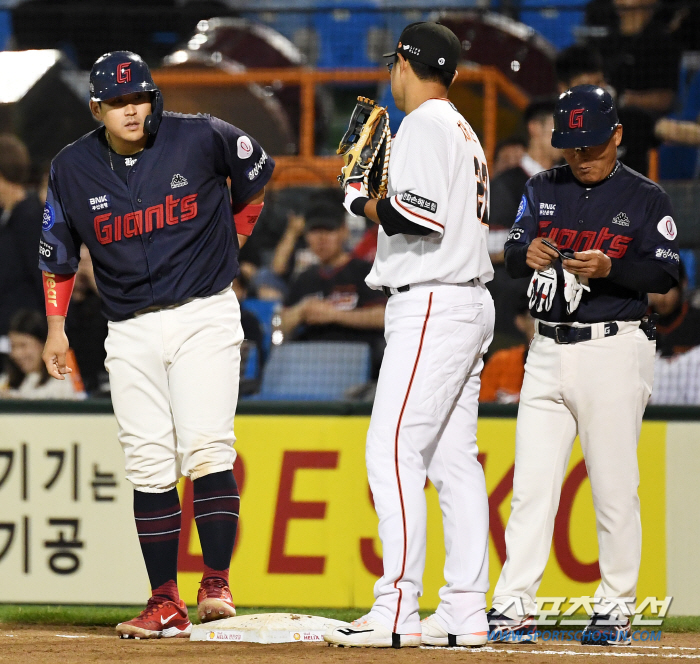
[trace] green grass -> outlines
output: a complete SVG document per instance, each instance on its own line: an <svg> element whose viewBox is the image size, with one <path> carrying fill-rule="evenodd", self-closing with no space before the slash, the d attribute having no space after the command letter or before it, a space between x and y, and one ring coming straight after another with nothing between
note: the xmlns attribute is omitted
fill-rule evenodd
<svg viewBox="0 0 700 664"><path fill-rule="evenodd" d="M0 604L0 624L46 625L101 626L113 626L120 622L133 618L138 612L140 607L126 606L119 606L47 605L22 605ZM261 613L296 613L309 614L348 621L364 614L367 610L355 609L307 608L289 607L237 607L238 615ZM663 632L674 633L700 633L700 616L667 617L661 627ZM190 607L190 617L193 622L198 623L195 609ZM429 615L430 611L421 611L421 618ZM657 626L648 628L656 631Z"/></svg>
<svg viewBox="0 0 700 664"><path fill-rule="evenodd" d="M0 604L0 624L47 625L104 626L112 626L135 617L142 607L126 606L45 605L31 604L24 605ZM237 615L261 613L297 613L310 614L342 620L351 621L367 611L350 609L307 608L303 609L288 607L237 607ZM189 608L190 620L199 623L194 606Z"/></svg>

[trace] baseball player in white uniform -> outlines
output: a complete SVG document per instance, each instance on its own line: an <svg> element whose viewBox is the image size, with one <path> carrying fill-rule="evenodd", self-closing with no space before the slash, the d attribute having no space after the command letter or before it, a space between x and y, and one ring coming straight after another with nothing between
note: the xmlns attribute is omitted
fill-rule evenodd
<svg viewBox="0 0 700 664"><path fill-rule="evenodd" d="M493 336L494 304L484 284L494 276L487 249L489 186L485 155L474 131L445 96L454 78L462 46L456 36L442 25L425 22L406 26L390 62L392 92L398 108L407 113L392 145L387 199L371 200L353 185L347 187L345 205L353 214L365 216L379 224L377 255L366 283L390 296L385 315L386 347L367 439L366 459L383 548L383 574L374 587L376 601L370 613L347 626L328 631L324 639L334 645L384 647L432 645L482 645L488 640L485 595L488 588L488 504L483 469L477 460L476 429L482 358ZM424 494L426 475L437 488L443 516L446 552L445 579L437 612L421 622L418 611L426 551L426 502Z"/></svg>

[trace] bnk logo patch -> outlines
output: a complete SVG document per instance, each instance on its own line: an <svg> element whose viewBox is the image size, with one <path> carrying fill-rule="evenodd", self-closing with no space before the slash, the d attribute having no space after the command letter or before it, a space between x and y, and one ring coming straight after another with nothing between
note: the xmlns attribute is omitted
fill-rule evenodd
<svg viewBox="0 0 700 664"><path fill-rule="evenodd" d="M93 197L88 199L89 205L91 211L97 211L110 208L111 206L111 198L109 194L102 194L104 195Z"/></svg>

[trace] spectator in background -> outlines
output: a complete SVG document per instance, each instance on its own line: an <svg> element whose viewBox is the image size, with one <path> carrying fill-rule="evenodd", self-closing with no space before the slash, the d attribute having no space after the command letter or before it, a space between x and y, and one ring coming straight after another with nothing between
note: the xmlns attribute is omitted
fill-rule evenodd
<svg viewBox="0 0 700 664"><path fill-rule="evenodd" d="M291 284L281 315L281 328L284 334L298 340L319 341L351 341L368 343L372 346L373 370L375 377L378 371L384 346L383 332L386 297L380 292L372 290L364 283L371 266L367 263L352 257L345 249L348 231L345 221L345 211L341 205L322 203L311 208L306 216L305 231L306 242L319 261L295 278Z"/></svg>
<svg viewBox="0 0 700 664"><path fill-rule="evenodd" d="M648 158L649 150L658 147L662 141L688 145L700 145L700 124L664 118L655 121L652 114L642 108L630 106L618 106L618 118L623 127L622 141L618 149L618 157L620 161L643 175L648 175ZM588 46L572 46L559 53L555 63L559 92L563 92L574 86L588 84L600 86L609 89L614 97L616 92L609 87L603 72L603 59L599 52Z"/></svg>
<svg viewBox="0 0 700 664"><path fill-rule="evenodd" d="M0 135L0 207L2 211L0 218L0 336L7 334L11 316L21 308L44 312L44 298L41 272L38 267L42 216L42 205L36 194L29 190L26 185L30 168L30 158L27 149L19 139L9 134ZM42 251L53 251L51 247L43 246Z"/></svg>
<svg viewBox="0 0 700 664"><path fill-rule="evenodd" d="M700 345L700 310L691 307L685 296L687 285L687 276L682 261L679 265L679 283L664 294L649 293L648 298L651 311L658 315L657 326L657 351L663 357L673 357L687 352L693 348Z"/></svg>
<svg viewBox="0 0 700 664"><path fill-rule="evenodd" d="M104 345L108 330L108 323L101 311L101 299L96 285L91 257L86 245L82 245L80 251L80 260L76 274L75 283L67 316L65 330L79 366L85 389L90 396L109 396L109 378L104 366L106 355Z"/></svg>
<svg viewBox="0 0 700 664"><path fill-rule="evenodd" d="M657 405L700 405L700 311L691 306L685 297L687 277L683 263L679 263L679 283L666 294L648 294L650 310L658 316L656 345L657 351L654 369L654 383L650 403Z"/></svg>
<svg viewBox="0 0 700 664"><path fill-rule="evenodd" d="M640 108L650 113L655 120L672 109L677 84L680 53L679 46L671 34L662 4L656 0L613 0L612 4L607 0L592 0L586 7L586 24L591 27L588 48L599 48L604 60L606 78L618 93L618 108Z"/></svg>
<svg viewBox="0 0 700 664"><path fill-rule="evenodd" d="M489 173L492 180L505 171L520 165L521 161L527 150L527 142L522 138L517 136L513 136L498 143L495 150L494 159L489 170Z"/></svg>
<svg viewBox="0 0 700 664"><path fill-rule="evenodd" d="M241 306L241 325L243 329L244 339L241 349L241 373L239 387L239 394L243 396L255 393L259 390L262 372L264 357L263 340L264 336L262 326L258 318L242 305L247 298L249 285L248 279L242 271L233 281L232 287ZM255 349L255 368L251 371L249 366L252 351Z"/></svg>
<svg viewBox="0 0 700 664"><path fill-rule="evenodd" d="M42 354L47 333L46 316L34 310L23 309L16 312L9 323L10 353L5 372L0 377L0 398L31 399L79 399L84 397L84 390L73 354L70 350L66 358L67 366L72 370L66 381L51 380L42 358Z"/></svg>
<svg viewBox="0 0 700 664"><path fill-rule="evenodd" d="M479 402L518 403L524 377L524 369L530 342L532 341L535 331L535 325L525 299L514 319L514 325L528 341L513 347L499 350L489 357L482 372Z"/></svg>
<svg viewBox="0 0 700 664"><path fill-rule="evenodd" d="M505 271L503 248L509 232L516 218L527 180L539 172L550 169L562 160L561 151L551 146L551 136L554 125L553 116L556 102L552 99L534 100L525 110L523 119L527 134L527 149L516 166L503 172L492 180L489 225L489 252L494 269L494 279L486 285L494 300L496 315L494 338L490 348L491 352L518 344L523 339L513 322L520 306L520 300L526 292L529 279L512 280Z"/></svg>

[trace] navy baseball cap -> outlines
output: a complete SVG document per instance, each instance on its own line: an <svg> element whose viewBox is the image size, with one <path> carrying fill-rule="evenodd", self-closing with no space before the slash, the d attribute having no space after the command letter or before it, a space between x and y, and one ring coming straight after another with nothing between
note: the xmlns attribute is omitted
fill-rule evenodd
<svg viewBox="0 0 700 664"><path fill-rule="evenodd" d="M114 51L103 55L93 64L90 76L90 90L91 100L98 102L137 92L154 92L158 90L153 80L148 66L139 55L129 51Z"/></svg>
<svg viewBox="0 0 700 664"><path fill-rule="evenodd" d="M561 94L556 104L554 115L554 126L551 142L552 146L560 149L589 147L600 145L608 141L619 124L618 116L612 96L602 87L591 85L576 86Z"/></svg>
<svg viewBox="0 0 700 664"><path fill-rule="evenodd" d="M392 57L399 53L405 58L442 70L455 73L461 52L461 43L455 34L448 28L438 23L430 22L417 22L409 25L402 31L395 51L383 55L383 57Z"/></svg>

